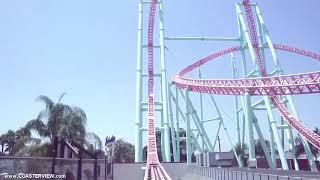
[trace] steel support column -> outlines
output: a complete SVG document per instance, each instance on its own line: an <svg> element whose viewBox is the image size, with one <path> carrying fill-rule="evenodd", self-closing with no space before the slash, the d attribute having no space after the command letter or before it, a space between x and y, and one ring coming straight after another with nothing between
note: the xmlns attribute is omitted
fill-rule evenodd
<svg viewBox="0 0 320 180"><path fill-rule="evenodd" d="M186 90L185 96L186 104L186 116L185 114L186 118L186 143L187 159L187 164L190 165L192 163L191 158L192 154L191 143L191 136L190 131L191 133L190 119L191 111L189 103L190 103L189 94L189 90Z"/></svg>
<svg viewBox="0 0 320 180"><path fill-rule="evenodd" d="M170 130L169 126L168 115L168 105L167 98L168 100L167 92L167 88L166 69L165 53L164 36L164 26L163 7L163 2L162 0L159 4L159 15L160 19L159 24L160 32L159 36L160 50L161 73L161 86L162 98L163 108L162 106L163 112L164 132L164 147L165 157L163 157L164 161L169 162L171 161L170 144L170 134L169 130Z"/></svg>
<svg viewBox="0 0 320 180"><path fill-rule="evenodd" d="M251 97L249 93L245 93L244 97L245 101L245 114L246 124L246 128L248 131L247 136L249 151L248 167L251 168L256 168L257 166L257 164L255 156L255 147L253 129L253 114L251 106Z"/></svg>
<svg viewBox="0 0 320 180"><path fill-rule="evenodd" d="M143 60L142 51L142 39L143 29L142 31L143 25L143 9L142 0L140 0L139 3L138 28L138 32L137 53L137 57L136 78L136 112L135 133L135 162L142 162L142 130L141 132L142 124L142 74L142 58Z"/></svg>

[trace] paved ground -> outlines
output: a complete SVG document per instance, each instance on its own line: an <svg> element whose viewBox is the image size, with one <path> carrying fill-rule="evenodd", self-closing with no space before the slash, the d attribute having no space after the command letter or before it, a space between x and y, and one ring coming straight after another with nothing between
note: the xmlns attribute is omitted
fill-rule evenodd
<svg viewBox="0 0 320 180"><path fill-rule="evenodd" d="M193 174L186 174L185 177L184 177L179 180L210 180L203 177Z"/></svg>

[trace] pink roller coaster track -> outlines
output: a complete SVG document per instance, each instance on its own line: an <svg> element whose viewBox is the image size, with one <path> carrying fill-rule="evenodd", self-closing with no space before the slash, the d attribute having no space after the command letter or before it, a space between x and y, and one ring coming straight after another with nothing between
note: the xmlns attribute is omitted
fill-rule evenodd
<svg viewBox="0 0 320 180"><path fill-rule="evenodd" d="M148 149L147 156L147 165L144 177L145 180L172 180L161 165L158 158L156 140L155 126L154 105L154 83L153 60L153 39L154 21L156 9L157 2L156 0L152 0L149 11L148 34L148 118L148 130L147 139L148 143L147 145Z"/></svg>
<svg viewBox="0 0 320 180"><path fill-rule="evenodd" d="M216 80L202 79L204 80L185 78L183 76L194 69L216 58L225 54L240 50L240 47L233 47L216 52L196 62L182 70L173 78L173 82L180 88L186 88L191 91L215 94L228 95L242 95L247 92L253 95L266 95L270 97L271 101L289 125L295 129L312 144L320 150L320 136L314 133L314 132L303 125L300 120L293 116L277 95L305 94L316 93L320 93L320 72L315 72L291 75L267 77L268 75L264 66L263 59L259 47L253 14L249 0L244 0L243 2L249 29L250 37L254 51L259 70L262 77L256 78L234 79ZM291 52L310 57L320 61L320 55L308 51L283 45L274 45L275 49Z"/></svg>
<svg viewBox="0 0 320 180"><path fill-rule="evenodd" d="M278 95L320 93L320 72L316 72L292 75L268 77L263 61L259 46L253 13L249 0L243 0L244 7L249 28L250 37L254 51L255 56L261 76L260 78L232 79L220 80L201 80L185 78L183 76L194 69L204 64L225 54L240 50L240 47L233 47L217 52L202 59L184 69L173 78L173 82L180 88L186 88L192 91L215 94L230 95L243 95L246 91L252 95L266 95L270 97L272 103L279 111L289 125L295 129L311 143L319 149L320 149L320 137L302 124L300 120L293 116L279 98ZM156 145L154 106L154 83L153 60L153 39L154 21L156 10L157 0L152 0L150 4L148 27L148 140L148 148L147 165L144 178L146 180L155 180L159 179L164 180L171 180L171 179L159 162ZM281 45L274 45L275 49L287 51L311 57L320 61L320 55L318 54L292 47Z"/></svg>

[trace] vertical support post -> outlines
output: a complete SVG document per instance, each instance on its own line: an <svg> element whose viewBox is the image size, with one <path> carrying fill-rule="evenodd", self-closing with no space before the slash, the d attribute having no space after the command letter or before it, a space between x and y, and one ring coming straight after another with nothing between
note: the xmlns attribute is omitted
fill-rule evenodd
<svg viewBox="0 0 320 180"><path fill-rule="evenodd" d="M216 136L215 142L214 143L214 147L215 145L218 137L219 131L221 126L223 126L223 128L227 136L227 138L231 146L234 153L239 166L239 167L243 167L243 163L241 159L238 155L233 144L230 136L224 123L223 119L219 110L216 102L213 96L212 95L210 96L213 103L220 119L218 130Z"/></svg>
<svg viewBox="0 0 320 180"><path fill-rule="evenodd" d="M174 162L178 162L177 159L176 143L175 132L174 133L175 129L173 119L173 114L171 98L173 96L171 92L171 90L169 90L168 93L169 93L169 97L168 101L169 105L168 108L169 106L169 115L170 125L171 141L172 149L174 160ZM168 84L168 88L170 89L170 87Z"/></svg>
<svg viewBox="0 0 320 180"><path fill-rule="evenodd" d="M184 122L187 122L185 115L179 106L180 105L177 105L178 103L179 102L174 99L176 98L172 98L172 100L176 103L177 107L176 105L177 110L181 117ZM192 131L190 132L191 138L194 138L195 139L194 143L195 141L195 145L197 149L201 152L202 152L202 150L198 142L195 138L196 137ZM182 89L178 90L181 92L182 96L184 99L185 101L185 96L181 90ZM191 102L190 105L192 105ZM199 128L198 131L200 131Z"/></svg>
<svg viewBox="0 0 320 180"><path fill-rule="evenodd" d="M65 146L65 138L61 138L59 149L60 149L59 152L60 150L59 154L59 157L62 158L64 158Z"/></svg>
<svg viewBox="0 0 320 180"><path fill-rule="evenodd" d="M191 132L190 123L190 113L191 113L189 102L189 90L186 90L186 97L185 95L186 99L186 143L187 159L187 164L190 165L191 163L191 152L192 154L191 147L191 141L190 130Z"/></svg>
<svg viewBox="0 0 320 180"><path fill-rule="evenodd" d="M272 163L275 164L276 168L277 168L276 160L275 145L274 137L271 124L271 121L268 115L269 128L270 136L270 143L271 157Z"/></svg>
<svg viewBox="0 0 320 180"><path fill-rule="evenodd" d="M141 0L139 0L138 27L138 31L137 52L137 57L136 78L136 112L135 133L135 162L142 162L142 133L141 129L142 125L142 74L142 58L143 60L142 53L142 37L143 29L142 31L143 25L143 6Z"/></svg>
<svg viewBox="0 0 320 180"><path fill-rule="evenodd" d="M273 162L271 157L270 154L269 150L267 146L261 130L257 119L255 115L254 114L253 123L254 125L258 136L264 152L266 158L270 168L272 169L276 169L276 164Z"/></svg>
<svg viewBox="0 0 320 180"><path fill-rule="evenodd" d="M284 140L285 133L284 135L285 131L282 127L281 132L281 139L282 143L281 141L283 147L285 147L285 138ZM281 125L285 125L284 119L281 115L280 117L280 121ZM283 96L280 97L281 101L284 101L285 100ZM284 103L286 107L287 107L287 103Z"/></svg>
<svg viewBox="0 0 320 180"><path fill-rule="evenodd" d="M204 121L203 114L203 95L200 91L199 95L200 101L200 119L201 123L198 125L202 126L203 129L203 119ZM206 151L205 146L205 140L202 133L200 133L202 144L202 148L204 152ZM201 74L201 70L199 66L198 76L200 80L202 78Z"/></svg>
<svg viewBox="0 0 320 180"><path fill-rule="evenodd" d="M95 155L94 164L94 180L98 180L98 164L97 153L93 154Z"/></svg>
<svg viewBox="0 0 320 180"><path fill-rule="evenodd" d="M293 137L292 129L290 128L291 129L286 129L287 136L290 138L288 138L289 140L289 149L291 149L293 157L294 166L295 170L299 171L299 165L295 154L296 152L296 150Z"/></svg>
<svg viewBox="0 0 320 180"><path fill-rule="evenodd" d="M228 142L229 140L230 146L231 146L235 156L238 164L240 166L238 167L243 167L243 163L241 159L238 155L233 144L230 136L225 125L223 121L223 119L221 119L221 122L220 120L222 127L223 125L223 129L224 129L227 136Z"/></svg>
<svg viewBox="0 0 320 180"><path fill-rule="evenodd" d="M179 106L178 102L180 101L178 101L179 97L178 88L177 86L175 87L176 93L176 143L177 143L176 147L177 153L176 152L177 156L177 161L180 162L180 132L179 117Z"/></svg>
<svg viewBox="0 0 320 180"><path fill-rule="evenodd" d="M105 172L105 180L107 180L107 156L105 153L104 159L105 157L104 161L105 167L104 166L105 170L104 168Z"/></svg>
<svg viewBox="0 0 320 180"><path fill-rule="evenodd" d="M168 110L167 105L168 107L167 98L168 100L167 91L166 71L165 53L164 36L164 25L163 8L163 4L162 0L159 4L159 14L160 18L159 25L160 30L159 34L160 41L159 39L160 47L160 51L161 71L161 80L162 100L162 106L164 125L164 150L165 154L164 161L169 162L171 161L170 144L169 127L168 114Z"/></svg>
<svg viewBox="0 0 320 180"><path fill-rule="evenodd" d="M234 97L235 101L235 112L236 116L237 128L237 132L238 144L240 145L241 142L240 137L241 137L240 134L240 122L238 108L239 108L238 101L238 97L236 96ZM239 78L237 76L237 72L235 58L233 53L231 53L232 70L232 72L233 79Z"/></svg>
<svg viewBox="0 0 320 180"><path fill-rule="evenodd" d="M289 169L285 156L283 147L281 141L280 134L279 136L277 125L275 120L273 114L269 98L270 97L264 96L264 99L268 114L269 119L268 117L270 123L273 136L274 139L277 146L277 151L278 149L280 159L281 161L282 167L284 170L288 170Z"/></svg>
<svg viewBox="0 0 320 180"><path fill-rule="evenodd" d="M313 171L317 172L318 170L314 160L313 157L310 147L307 140L301 136L299 135L301 139L306 153L311 170L312 171ZM296 110L296 108L294 104L293 100L291 96L286 96L286 98L287 98L290 109L295 117L297 117L297 119L300 119Z"/></svg>
<svg viewBox="0 0 320 180"><path fill-rule="evenodd" d="M166 155L165 154L165 140L164 136L165 138L164 129L164 117L163 115L164 113L162 108L161 114L161 118L160 127L162 128L159 128L160 138L160 147L162 160L165 162ZM161 94L162 96L162 93Z"/></svg>
<svg viewBox="0 0 320 180"><path fill-rule="evenodd" d="M55 137L54 142L54 144L52 152L52 157L53 157L52 161L52 165L51 174L55 174L55 166L56 162L57 152L58 147L59 139L58 137ZM52 179L54 179L53 177Z"/></svg>
<svg viewBox="0 0 320 180"><path fill-rule="evenodd" d="M219 123L218 127L215 138L213 146L213 148L214 150L218 139L219 134L222 122L222 120L220 120Z"/></svg>
<svg viewBox="0 0 320 180"><path fill-rule="evenodd" d="M77 180L81 180L82 176L82 160L83 156L82 158L83 153L81 149L79 149L79 155L78 153L79 157L78 162L77 177Z"/></svg>
<svg viewBox="0 0 320 180"><path fill-rule="evenodd" d="M242 131L242 135L241 148L244 148L245 140L245 128L246 130L245 125L245 116L243 111L242 118L242 129L243 127Z"/></svg>
<svg viewBox="0 0 320 180"><path fill-rule="evenodd" d="M244 35L243 31L244 31L242 23L240 20L240 16L242 16L242 14L237 4L236 5L237 18L238 30L240 42L241 59L242 65L242 71L243 77L247 77L247 69L246 58L246 54L243 46L244 46L245 41L244 40ZM244 112L243 110L243 114L242 123L243 121L242 136L241 147L242 149L244 145L245 135L245 117ZM242 105L243 109L245 109L244 105L244 101L243 97L241 97L242 101Z"/></svg>
<svg viewBox="0 0 320 180"><path fill-rule="evenodd" d="M201 132L202 133L205 140L206 146L209 151L213 151L213 147L209 138L204 128L201 128L203 127L198 124L202 123L200 121L200 119L195 108L192 103L190 99L189 100L189 106L191 114L191 115L198 130L198 132ZM180 91L182 96L185 98L186 98L183 93L184 92Z"/></svg>
<svg viewBox="0 0 320 180"><path fill-rule="evenodd" d="M256 168L257 166L257 164L255 156L254 138L253 129L253 114L251 106L251 97L249 93L247 91L244 96L245 96L245 114L246 124L246 128L248 131L248 137L247 135L248 140L249 152L248 167L251 168Z"/></svg>

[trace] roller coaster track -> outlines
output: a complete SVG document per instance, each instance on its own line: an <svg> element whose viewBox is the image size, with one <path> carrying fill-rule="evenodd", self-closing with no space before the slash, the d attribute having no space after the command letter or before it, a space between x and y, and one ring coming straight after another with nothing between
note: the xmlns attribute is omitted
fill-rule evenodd
<svg viewBox="0 0 320 180"><path fill-rule="evenodd" d="M298 118L292 115L282 101L280 100L279 95L305 94L316 93L320 93L320 72L305 73L293 75L275 76L269 77L265 68L259 46L253 13L249 0L243 0L244 7L249 28L250 39L254 50L255 59L258 65L261 77L255 78L236 79L214 80L204 79L200 80L187 78L183 77L185 74L202 65L223 55L240 50L240 47L233 47L219 51L200 60L187 67L174 76L173 81L179 88L186 88L191 91L215 94L228 95L242 95L246 93L253 95L265 95L269 96L272 103L279 111L289 125L295 129L312 144L320 150L320 136L316 134L302 124ZM148 118L148 132L147 147L148 145L147 165L144 178L146 180L171 180L159 161L157 150L155 130L154 103L154 83L153 60L153 37L154 23L157 1L152 0L150 4L148 26ZM274 45L275 49L296 53L313 58L320 61L320 55L315 53L283 45Z"/></svg>
<svg viewBox="0 0 320 180"><path fill-rule="evenodd" d="M154 83L153 60L153 37L154 25L154 21L156 10L157 2L156 0L152 0L150 4L149 12L148 29L148 113L147 118L148 118L147 151L147 165L144 177L144 180L171 180L171 179L166 172L160 163L157 152L157 146L155 128L154 104Z"/></svg>
<svg viewBox="0 0 320 180"><path fill-rule="evenodd" d="M254 50L255 59L259 69L261 77L256 78L234 79L215 80L209 79L193 79L182 77L189 72L200 66L225 54L240 50L240 46L225 49L212 54L192 64L185 68L173 77L173 83L177 85L180 88L187 89L191 91L224 95L241 95L248 93L251 95L268 95L275 108L277 108L282 117L286 120L286 122L300 134L309 142L319 149L320 149L320 136L315 133L302 124L298 118L291 114L283 102L280 100L279 95L305 94L320 93L320 72L315 72L291 75L285 75L268 77L268 75L263 61L263 57L261 53L252 9L249 0L243 0L243 3L249 28L250 39ZM320 55L315 53L296 48L283 45L274 45L275 49L286 51L310 57L319 61L320 61Z"/></svg>

